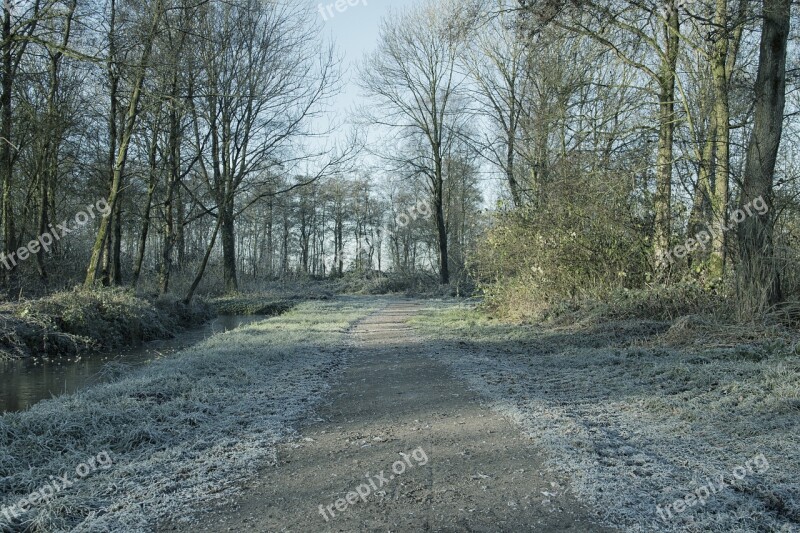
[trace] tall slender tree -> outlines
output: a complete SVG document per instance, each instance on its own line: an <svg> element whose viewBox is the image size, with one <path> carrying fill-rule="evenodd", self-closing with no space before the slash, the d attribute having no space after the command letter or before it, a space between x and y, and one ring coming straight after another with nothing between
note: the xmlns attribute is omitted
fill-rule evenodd
<svg viewBox="0 0 800 533"><path fill-rule="evenodd" d="M413 169L427 179L436 228L439 257L439 276L442 284L450 283L450 272L448 246L448 231L445 213L445 162L448 141L454 134L454 125L458 120L459 100L463 78L457 71L458 51L465 36L456 21L460 20L454 3L429 1L420 6L402 12L392 21L382 23L378 48L361 68L361 84L368 94L376 99L378 114L368 115L371 122L392 128L412 146L413 157L404 157L400 163Z"/></svg>

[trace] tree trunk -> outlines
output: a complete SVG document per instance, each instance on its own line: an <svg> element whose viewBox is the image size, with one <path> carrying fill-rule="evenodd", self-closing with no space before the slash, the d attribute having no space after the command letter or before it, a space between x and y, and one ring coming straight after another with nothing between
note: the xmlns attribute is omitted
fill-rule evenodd
<svg viewBox="0 0 800 533"><path fill-rule="evenodd" d="M117 200L113 221L113 236L111 250L111 266L109 278L111 285L116 286L122 285L121 249L122 243L122 202Z"/></svg>
<svg viewBox="0 0 800 533"><path fill-rule="evenodd" d="M656 191L654 201L655 221L653 241L657 279L666 279L669 262L666 259L671 242L671 197L673 162L673 145L676 116L675 111L675 88L679 41L679 15L676 3L672 1L668 10L664 27L665 37L665 47L659 79L659 119L660 129L659 133L656 178Z"/></svg>
<svg viewBox="0 0 800 533"><path fill-rule="evenodd" d="M48 232L49 218L48 208L49 206L48 194L49 190L48 181L48 177L49 169L43 169L39 183L39 208L37 216L38 220L38 231L39 235L43 235ZM43 246L36 254L37 268L40 279L45 284L48 278L44 260L46 251Z"/></svg>
<svg viewBox="0 0 800 533"><path fill-rule="evenodd" d="M111 0L110 7L110 21L108 37L109 41L109 53L106 67L109 78L109 91L110 99L109 120L108 178L109 188L113 188L114 170L117 156L118 130L118 92L120 79L119 66L117 62L115 33L116 29L116 0ZM109 237L105 235L102 247L103 264L102 271L102 283L107 286L110 282L109 271L109 265L111 253L111 243ZM116 208L109 215L109 222L113 222Z"/></svg>
<svg viewBox="0 0 800 533"><path fill-rule="evenodd" d="M168 186L167 196L164 206L164 222L162 228L162 240L161 261L159 279L159 290L162 295L169 293L170 280L172 267L172 254L174 238L174 227L172 197L172 187Z"/></svg>
<svg viewBox="0 0 800 533"><path fill-rule="evenodd" d="M142 228L140 234L132 280L132 286L136 287L140 277L145 255L147 240L151 221L152 203L158 179L157 161L158 129L157 120L153 130L153 136L150 147L149 156L150 177L148 187L148 194L146 200Z"/></svg>
<svg viewBox="0 0 800 533"><path fill-rule="evenodd" d="M9 257L16 252L16 243L12 191L13 170L12 137L12 96L14 75L13 70L11 23L11 14L10 9L4 9L2 34L3 42L2 59L3 63L2 86L0 97L0 171L2 175L2 221L4 233L4 249L5 257ZM15 260L8 260L9 268L4 271L4 278L8 286L12 284L17 265Z"/></svg>
<svg viewBox="0 0 800 533"><path fill-rule="evenodd" d="M126 161L131 138L138 118L138 106L156 31L162 14L161 1L156 0L152 22L139 65L137 74L133 86L128 109L125 120L123 133L113 169L113 174L108 201L112 214L117 208L123 169ZM110 217L103 217L95 241L84 284L87 287L92 287L96 281L104 245L109 235Z"/></svg>
<svg viewBox="0 0 800 533"><path fill-rule="evenodd" d="M182 271L186 261L186 207L184 203L184 197L182 193L182 187L178 185L175 191L174 202L177 219L176 226L175 248L177 253L177 263L175 266L177 271Z"/></svg>
<svg viewBox="0 0 800 533"><path fill-rule="evenodd" d="M176 238L175 233L174 214L175 210L174 201L176 190L180 181L180 155L179 148L180 142L179 119L175 108L177 97L177 75L173 77L169 117L170 126L168 144L169 176L164 204L163 242L160 281L160 294L168 294L172 267L173 252Z"/></svg>
<svg viewBox="0 0 800 533"><path fill-rule="evenodd" d="M285 277L288 273L289 269L289 250L288 246L290 233L290 223L288 215L288 206L284 203L282 207L283 217L281 244L281 278Z"/></svg>
<svg viewBox="0 0 800 533"><path fill-rule="evenodd" d="M343 251L343 213L339 209L336 216L334 234L335 232L335 256L334 260L336 272L338 272L339 277L343 277L343 268L344 264Z"/></svg>
<svg viewBox="0 0 800 533"><path fill-rule="evenodd" d="M230 201L225 201L224 205L220 206L219 212L222 219L221 232L221 237L223 249L223 273L225 289L227 293L233 293L238 291L238 283L237 274L235 236L234 221L234 207Z"/></svg>
<svg viewBox="0 0 800 533"><path fill-rule="evenodd" d="M715 169L714 190L712 206L712 228L714 236L712 240L712 250L709 275L715 280L723 280L725 273L729 194L730 132L730 121L727 66L729 49L727 0L716 0L715 25L717 29L712 59L712 73L714 92L714 124L716 128L715 135Z"/></svg>
<svg viewBox="0 0 800 533"><path fill-rule="evenodd" d="M437 228L438 243L440 264L440 281L442 285L447 285L450 281L449 265L448 246L448 238L445 218L443 200L443 169L441 157L436 157L435 167L435 180L434 205Z"/></svg>
<svg viewBox="0 0 800 533"><path fill-rule="evenodd" d="M773 244L774 215L773 200L774 174L779 146L781 142L786 95L786 64L787 46L790 27L790 0L763 0L763 21L758 72L755 84L754 124L748 146L740 205L744 207L760 197L770 209L765 213L747 217L739 226L739 299L745 306L748 313L760 311L778 303L782 300L779 272L775 264Z"/></svg>
<svg viewBox="0 0 800 533"><path fill-rule="evenodd" d="M62 51L50 52L49 76L50 74L46 122L49 130L42 156L43 165L39 187L39 196L38 229L39 235L44 235L49 232L50 220L53 214L50 210L51 200L50 195L58 175L58 156L62 134L56 102L60 85L60 64ZM62 39L62 47L66 48L69 43L72 21L77 4L76 0L69 3ZM36 253L37 266L40 278L43 282L47 282L47 274L45 266L45 256L50 251L43 247Z"/></svg>
<svg viewBox="0 0 800 533"><path fill-rule="evenodd" d="M266 245L267 265L266 270L267 274L270 279L274 278L274 263L273 259L274 239L274 197L270 194L268 201L268 214L266 226Z"/></svg>
<svg viewBox="0 0 800 533"><path fill-rule="evenodd" d="M506 173L510 191L515 208L522 208L522 199L519 184L516 178L515 155L515 138L516 132L514 128L511 131L507 132L508 140L506 158Z"/></svg>
<svg viewBox="0 0 800 533"><path fill-rule="evenodd" d="M217 238L222 221L221 217L218 217L210 242L194 280L184 300L185 305L190 304L198 287L202 280Z"/></svg>

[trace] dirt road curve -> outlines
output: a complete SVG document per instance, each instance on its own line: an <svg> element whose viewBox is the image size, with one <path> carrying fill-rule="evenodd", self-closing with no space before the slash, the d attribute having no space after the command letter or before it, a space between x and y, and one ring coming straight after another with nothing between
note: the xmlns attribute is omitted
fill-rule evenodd
<svg viewBox="0 0 800 533"><path fill-rule="evenodd" d="M352 327L349 337L349 366L331 392L328 401L301 430L302 438L279 449L277 467L265 469L258 480L244 489L239 500L198 515L198 522L190 525L165 525L160 531L195 531L314 532L322 531L445 532L573 532L609 531L591 524L588 511L568 494L562 481L542 473L540 451L509 422L480 404L479 399L432 357L444 348L418 338L405 322L419 307L414 301L396 301Z"/></svg>

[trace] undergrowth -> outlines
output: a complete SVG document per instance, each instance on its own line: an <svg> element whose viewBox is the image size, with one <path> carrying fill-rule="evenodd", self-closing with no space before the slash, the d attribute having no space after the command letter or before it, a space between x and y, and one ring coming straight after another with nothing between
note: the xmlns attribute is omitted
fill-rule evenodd
<svg viewBox="0 0 800 533"><path fill-rule="evenodd" d="M232 295L211 300L210 303L217 311L221 315L266 316L274 316L279 315L293 308L300 300L286 300L282 299L276 300L271 299L268 294L264 296L256 295Z"/></svg>

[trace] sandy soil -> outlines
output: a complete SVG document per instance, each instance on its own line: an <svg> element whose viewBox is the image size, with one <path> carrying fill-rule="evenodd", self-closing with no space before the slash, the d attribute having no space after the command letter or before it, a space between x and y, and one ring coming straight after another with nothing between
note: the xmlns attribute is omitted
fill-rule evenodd
<svg viewBox="0 0 800 533"><path fill-rule="evenodd" d="M437 357L448 347L420 338L404 322L418 311L420 305L411 301L395 301L353 326L346 342L348 367L328 395L328 401L301 430L299 438L278 448L277 465L268 467L233 500L195 515L190 523L161 523L158 531L243 531L266 532L291 531L413 531L486 532L559 531L592 532L611 531L594 523L596 517L572 496L566 482L543 469L544 453L512 423L487 407Z"/></svg>

